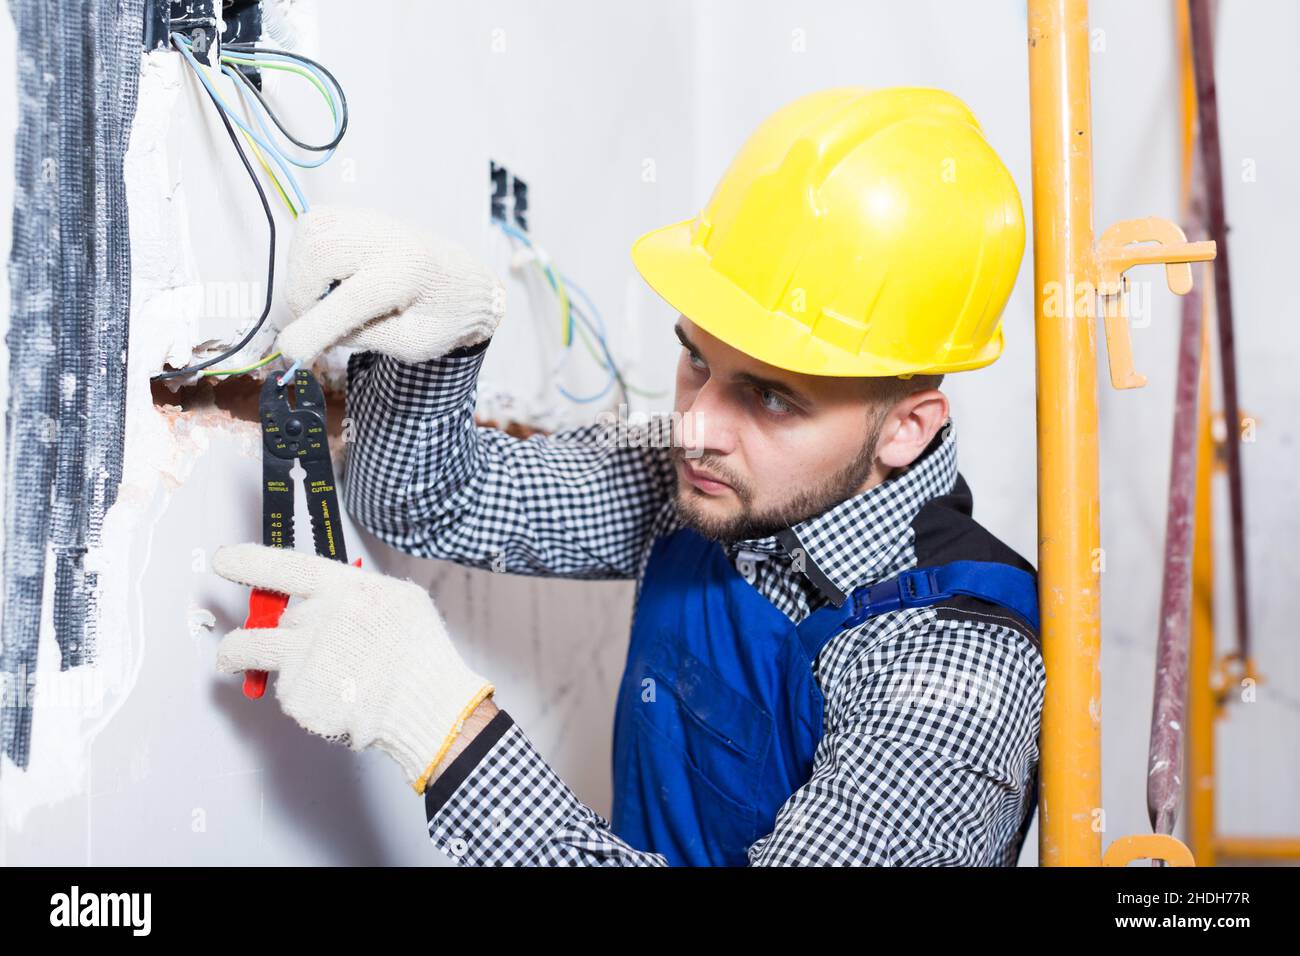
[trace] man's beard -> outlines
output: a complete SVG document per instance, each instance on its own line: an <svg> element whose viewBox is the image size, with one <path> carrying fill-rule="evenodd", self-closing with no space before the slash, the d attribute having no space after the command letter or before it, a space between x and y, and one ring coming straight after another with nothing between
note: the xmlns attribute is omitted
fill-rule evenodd
<svg viewBox="0 0 1300 956"><path fill-rule="evenodd" d="M703 494L688 484L679 484L676 502L677 513L682 524L713 540L728 542L766 537L820 514L856 494L869 477L875 463L876 451L885 415L874 416L867 440L850 463L819 485L799 491L786 501L763 511L756 512L752 505L754 495L752 487L731 472L723 459L707 453L690 461L731 486L740 502L740 513L730 518L717 518L705 513L698 503ZM672 453L675 460L682 460L686 454L682 447L673 447Z"/></svg>

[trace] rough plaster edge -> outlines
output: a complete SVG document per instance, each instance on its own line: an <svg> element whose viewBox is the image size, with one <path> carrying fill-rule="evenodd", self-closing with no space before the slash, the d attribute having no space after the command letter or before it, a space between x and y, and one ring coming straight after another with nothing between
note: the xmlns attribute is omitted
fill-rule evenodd
<svg viewBox="0 0 1300 956"><path fill-rule="evenodd" d="M34 721L31 763L23 772L5 759L0 778L0 809L6 826L19 830L31 810L87 792L93 739L113 718L134 689L147 648L143 613L144 581L154 529L171 496L208 452L213 428L237 437L237 454L259 457L261 441L255 424L236 421L216 408L192 413L157 409L152 399L149 377L174 351L188 351L189 327L176 328L175 290L200 287L201 275L188 236L191 222L182 181L168 174L167 132L182 85L179 59L165 54L142 55L139 102L124 163L133 254L132 289L123 476L117 500L104 519L101 547L88 553L85 566L99 574L100 632L119 635L116 641L103 641L95 664L59 672L50 608L45 609L36 679L38 695L45 696L50 706L37 704L39 719ZM181 619L178 632L192 626Z"/></svg>

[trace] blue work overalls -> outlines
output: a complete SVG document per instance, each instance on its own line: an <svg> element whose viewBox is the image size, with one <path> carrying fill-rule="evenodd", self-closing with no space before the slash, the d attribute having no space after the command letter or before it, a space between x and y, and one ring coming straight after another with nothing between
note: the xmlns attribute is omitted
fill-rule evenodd
<svg viewBox="0 0 1300 956"><path fill-rule="evenodd" d="M1003 563L962 560L936 567L914 569L855 592L838 607L822 607L796 626L734 569L722 546L684 528L656 541L641 584L626 667L617 699L613 749L613 831L635 847L660 853L673 865L746 865L748 846L773 829L778 809L810 777L815 749L823 733L823 698L811 668L821 649L834 635L873 616L906 607L927 606L961 593L1009 607L1037 629L1037 594L1033 574Z"/></svg>

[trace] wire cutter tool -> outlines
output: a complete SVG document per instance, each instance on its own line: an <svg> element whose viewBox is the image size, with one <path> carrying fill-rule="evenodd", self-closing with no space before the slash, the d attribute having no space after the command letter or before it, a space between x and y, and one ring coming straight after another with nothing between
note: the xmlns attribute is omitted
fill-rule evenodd
<svg viewBox="0 0 1300 956"><path fill-rule="evenodd" d="M301 465L316 554L347 563L346 549L326 428L325 397L317 379L306 369L297 369L291 382L281 385L279 375L268 376L260 392L259 409L263 443L262 543L270 547L291 549L294 545L295 462ZM255 587L251 595L245 628L277 627L289 596ZM247 697L260 698L266 689L267 671L246 671L242 690Z"/></svg>

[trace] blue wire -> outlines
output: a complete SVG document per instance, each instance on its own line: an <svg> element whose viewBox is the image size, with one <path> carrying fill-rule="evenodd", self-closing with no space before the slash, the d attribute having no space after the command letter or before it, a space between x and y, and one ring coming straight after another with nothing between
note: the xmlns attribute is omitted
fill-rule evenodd
<svg viewBox="0 0 1300 956"><path fill-rule="evenodd" d="M598 340L605 355L607 363L606 367L617 376L621 376L608 345L606 326L602 316L591 297L579 286L570 279L567 275L561 274L561 278L568 290L576 291L587 307L589 307L599 325L599 332L593 327L591 319L578 309L571 306L571 311ZM626 387L626 382L621 383Z"/></svg>
<svg viewBox="0 0 1300 956"><path fill-rule="evenodd" d="M292 364L277 380L278 385L283 386L291 380L300 366L300 360L296 360Z"/></svg>
<svg viewBox="0 0 1300 956"><path fill-rule="evenodd" d="M318 167L330 159L335 154L333 149L326 152L317 160L313 161L302 160L288 153L281 148L280 144L276 143L274 147L280 158L300 168L309 169ZM263 117L264 113L255 97L249 92L249 107L254 119L268 140L274 142L274 136ZM231 77L237 85L247 88L247 83L239 72L228 65L223 64L221 68L222 72Z"/></svg>
<svg viewBox="0 0 1300 956"><path fill-rule="evenodd" d="M222 49L221 54L222 58L228 58L255 65L260 61L270 61L290 64L311 72L322 84L341 94L339 86L317 67L311 64L293 57L265 50L248 51L240 50ZM331 99L338 108L338 97L331 94ZM341 116L335 123L341 122Z"/></svg>
<svg viewBox="0 0 1300 956"><path fill-rule="evenodd" d="M603 388L596 394L584 397L574 395L569 392L564 386L557 382L556 387L562 396L571 401L580 404L589 404L600 400L606 395L617 380L616 376L611 372L607 378L606 382Z"/></svg>
<svg viewBox="0 0 1300 956"><path fill-rule="evenodd" d="M563 397L574 403L585 404L596 402L605 396L616 380L611 376L600 393L587 397L576 396L571 394L562 386L557 383L557 389Z"/></svg>
<svg viewBox="0 0 1300 956"><path fill-rule="evenodd" d="M537 252L537 248L527 234L510 225L503 220L496 220L497 224L508 234L524 242L527 247ZM558 294L560 281L548 263L542 261L540 253L538 253L538 260L553 290ZM573 332L572 311L570 307L570 316L565 330L566 334L564 344L566 348L571 347L573 343Z"/></svg>
<svg viewBox="0 0 1300 956"><path fill-rule="evenodd" d="M294 193L298 198L301 212L307 212L309 207L298 183L287 163L278 150L246 125L230 107L215 89L189 49L188 44L180 34L174 33L170 35L177 47L197 77L229 118L265 150L271 154L284 173Z"/></svg>
<svg viewBox="0 0 1300 956"><path fill-rule="evenodd" d="M329 160L336 150L332 149L322 154L320 158L314 161L306 161L297 158L280 149L277 143L277 151L283 159L303 169L317 168ZM274 136L263 117L263 111L260 104L250 91L249 95L251 112L263 133L269 140L273 140ZM248 89L248 84L240 72L223 63L221 68L223 73L231 77L238 85ZM340 120L336 109L334 135L339 132Z"/></svg>
<svg viewBox="0 0 1300 956"><path fill-rule="evenodd" d="M605 357L603 367L611 373L603 390L596 395L588 398L579 398L570 394L558 382L556 387L566 398L581 403L596 401L605 394L619 378L616 366L606 340L605 335L603 318L600 319L600 329L595 328L589 319L573 307L570 301L570 317L577 317L596 338ZM509 235L521 240L527 247L536 251L536 247L527 235L503 220L497 220L498 226ZM548 266L543 263L543 269L554 291L558 291L556 278L552 275ZM582 297L599 317L598 312L585 292L577 289ZM572 335L565 344L567 349L572 347ZM568 279L562 277L567 287Z"/></svg>
<svg viewBox="0 0 1300 956"><path fill-rule="evenodd" d="M584 404L594 402L604 397L615 383L622 380L616 363L608 346L606 328L603 318L588 294L561 273L560 280L564 282L566 289L571 288L577 292L596 317L599 326L594 325L592 320L570 302L570 314L584 325L597 341L604 356L603 368L610 373L605 386L598 394L587 397L574 396L557 383L556 388L563 396L571 401ZM535 250L535 246L527 235L503 220L497 220L498 226L509 235L518 239L530 248ZM543 266L553 290L557 289L556 279L548 273L550 268ZM572 348L572 339L566 344L566 348Z"/></svg>
<svg viewBox="0 0 1300 956"><path fill-rule="evenodd" d="M602 316L589 295L566 276L561 273L561 278L567 289L575 290L594 315L598 326L594 326L592 319L571 304L571 313L576 316L598 341L605 356L606 368L617 375L618 370L607 341L607 329Z"/></svg>
<svg viewBox="0 0 1300 956"><path fill-rule="evenodd" d="M572 315L587 328L597 339L605 358L601 367L609 373L605 386L600 392L593 396L586 398L581 398L571 395L557 382L556 386L563 396L578 403L587 403L596 401L603 397L616 382L624 384L618 371L605 339L595 328L588 317L577 308L572 308Z"/></svg>
<svg viewBox="0 0 1300 956"><path fill-rule="evenodd" d="M331 111L335 126L335 135L337 135L343 120L341 105L342 91L336 82L315 66L288 56L262 51L252 54L243 52L222 49L221 58L233 60L240 64L256 67L261 63L270 62L287 64L311 73L327 92L331 105Z"/></svg>
<svg viewBox="0 0 1300 956"><path fill-rule="evenodd" d="M519 239L530 249L536 252L536 247L527 234L521 231L502 220L497 220L498 225L509 235ZM558 292L558 281L549 264L542 261L539 254L539 262L553 290ZM571 344L570 340L566 345Z"/></svg>
<svg viewBox="0 0 1300 956"><path fill-rule="evenodd" d="M621 375L605 337L593 327L590 319L580 310L574 309L573 314L596 339L604 356L604 361L602 367L610 373L611 379L622 383Z"/></svg>
<svg viewBox="0 0 1300 956"><path fill-rule="evenodd" d="M503 220L495 220L496 224L509 235L519 239L532 249L533 244L530 238L523 232Z"/></svg>
<svg viewBox="0 0 1300 956"><path fill-rule="evenodd" d="M341 130L344 118L341 105L342 91L335 81L314 65L284 55L263 51L252 54L237 51L223 50L221 54L222 59L230 59L242 64L254 67L267 62L288 64L312 74L328 94L334 126L333 136L337 136Z"/></svg>
<svg viewBox="0 0 1300 956"><path fill-rule="evenodd" d="M591 312L599 326L602 339L607 334L605 323L601 314L588 294L565 274L561 273L561 279L567 289L577 292Z"/></svg>

